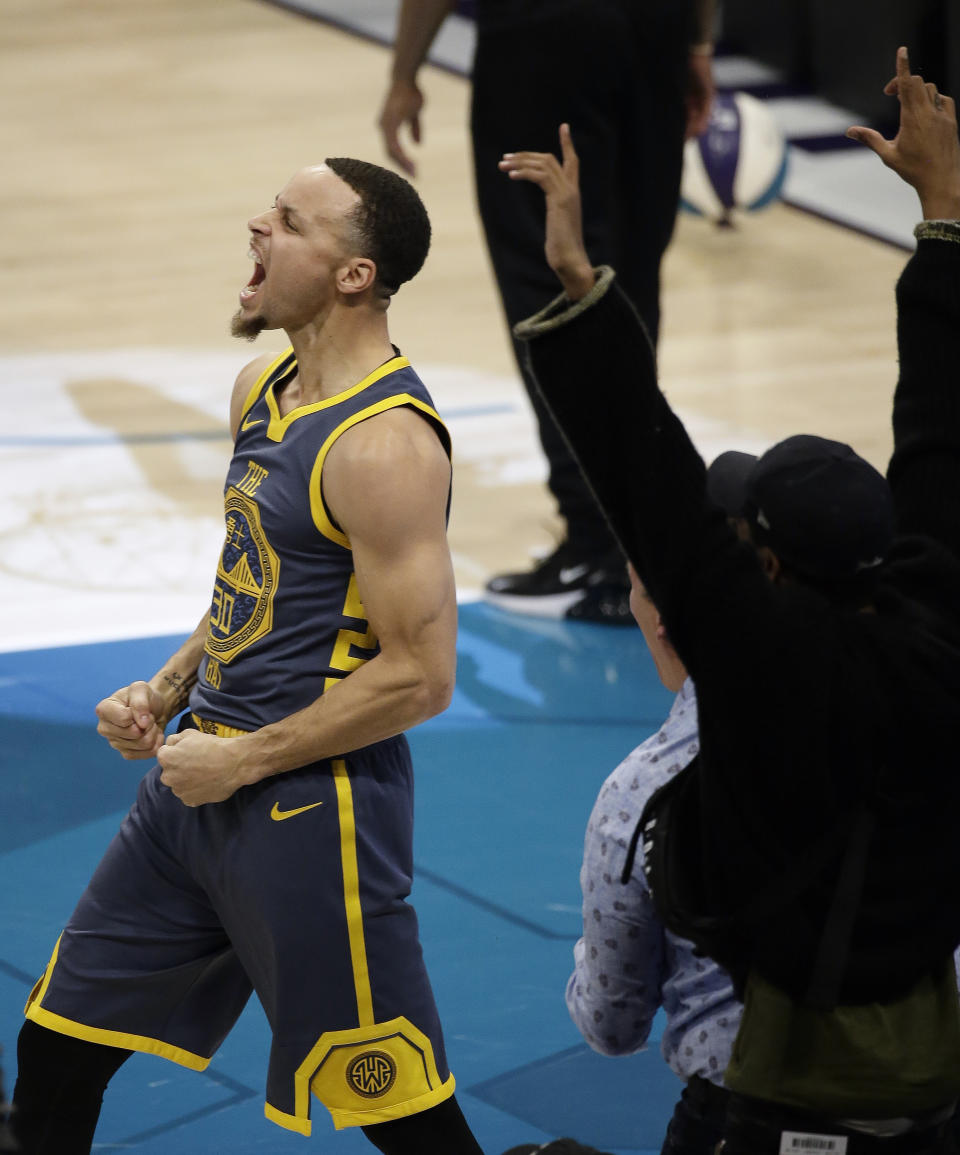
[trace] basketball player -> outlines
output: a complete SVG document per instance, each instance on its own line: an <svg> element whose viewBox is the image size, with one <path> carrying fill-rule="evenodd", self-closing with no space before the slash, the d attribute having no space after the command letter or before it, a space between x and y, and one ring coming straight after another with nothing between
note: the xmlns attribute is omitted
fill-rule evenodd
<svg viewBox="0 0 960 1155"><path fill-rule="evenodd" d="M89 1152L105 1085L132 1050L147 1051L202 1071L255 989L273 1029L265 1108L269 1120L308 1136L312 1091L330 1111L336 1127L359 1126L379 1151L412 1155L480 1152L456 1103L409 894L412 864L412 770L404 730L447 707L455 674L456 602L445 528L450 488L449 438L423 385L388 336L387 311L393 293L419 271L429 247L430 225L422 202L407 181L375 165L339 157L296 173L269 209L249 221L253 275L240 293L233 333L251 339L263 330L284 329L291 347L255 360L238 376L230 406L235 449L225 484L226 533L208 615L157 675L121 688L98 705L99 732L127 759L159 759L75 910L30 998L19 1042L13 1125L25 1153ZM179 732L163 742L165 725L189 701Z"/></svg>

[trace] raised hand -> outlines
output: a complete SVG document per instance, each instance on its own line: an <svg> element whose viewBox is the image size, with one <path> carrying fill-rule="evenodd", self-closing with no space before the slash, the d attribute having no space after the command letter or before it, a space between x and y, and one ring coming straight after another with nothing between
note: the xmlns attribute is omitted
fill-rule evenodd
<svg viewBox="0 0 960 1155"><path fill-rule="evenodd" d="M847 130L847 136L860 141L873 150L883 162L917 190L925 219L960 219L960 143L955 102L952 98L939 93L935 85L924 81L922 76L911 73L907 49L902 47L897 50L896 74L885 86L884 92L898 97L900 104L899 130L893 140L887 140L878 132L865 126L853 126Z"/></svg>
<svg viewBox="0 0 960 1155"><path fill-rule="evenodd" d="M558 276L568 297L572 300L579 300L593 287L595 276L583 242L581 205L579 186L579 161L573 145L569 124L561 124L559 131L562 162L551 153L529 152L506 153L497 166L512 179L527 180L538 185L545 194L546 212L545 253L548 265Z"/></svg>

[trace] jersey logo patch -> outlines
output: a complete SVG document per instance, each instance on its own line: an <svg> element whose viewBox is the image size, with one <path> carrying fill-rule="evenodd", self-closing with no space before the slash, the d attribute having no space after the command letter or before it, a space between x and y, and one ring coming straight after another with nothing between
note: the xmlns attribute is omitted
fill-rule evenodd
<svg viewBox="0 0 960 1155"><path fill-rule="evenodd" d="M279 810L279 804L275 802L270 813L270 817L275 821L279 822L303 813L323 804L322 802L317 802L300 807L284 811Z"/></svg>
<svg viewBox="0 0 960 1155"><path fill-rule="evenodd" d="M395 1083L397 1072L396 1063L390 1055L381 1051L366 1051L354 1058L347 1067L346 1076L348 1084L353 1091L366 1098L375 1098L386 1094Z"/></svg>
<svg viewBox="0 0 960 1155"><path fill-rule="evenodd" d="M263 423L264 419L257 419L251 420L247 416L241 424L241 430L244 431L248 430L258 424Z"/></svg>
<svg viewBox="0 0 960 1155"><path fill-rule="evenodd" d="M278 582L280 562L266 538L261 525L258 505L235 486L230 486L225 500L226 538L218 565L205 647L208 654L226 665L243 650L272 630L272 605Z"/></svg>

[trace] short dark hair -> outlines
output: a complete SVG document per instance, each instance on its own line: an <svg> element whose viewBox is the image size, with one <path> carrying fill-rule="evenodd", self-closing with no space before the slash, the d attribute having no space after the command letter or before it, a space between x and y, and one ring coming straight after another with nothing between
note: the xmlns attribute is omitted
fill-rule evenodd
<svg viewBox="0 0 960 1155"><path fill-rule="evenodd" d="M409 182L392 171L371 163L355 159L338 157L325 159L325 165L358 194L361 203L351 213L365 255L375 262L377 269L377 282L387 295L396 292L400 285L413 278L423 265L429 249L431 234L429 218L420 196Z"/></svg>

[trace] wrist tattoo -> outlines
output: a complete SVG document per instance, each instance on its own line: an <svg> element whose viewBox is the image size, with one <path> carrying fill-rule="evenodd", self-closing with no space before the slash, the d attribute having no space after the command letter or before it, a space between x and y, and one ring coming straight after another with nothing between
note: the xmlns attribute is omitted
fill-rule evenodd
<svg viewBox="0 0 960 1155"><path fill-rule="evenodd" d="M186 676L179 673L163 673L162 679L175 693L173 708L174 712L182 710L187 704L190 692L197 679L196 674Z"/></svg>

